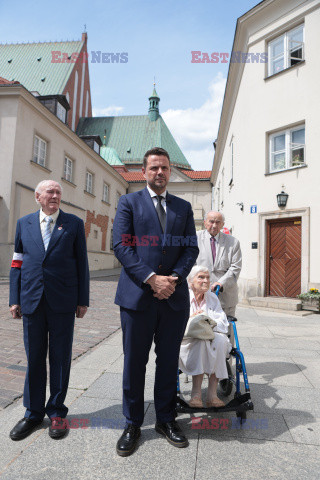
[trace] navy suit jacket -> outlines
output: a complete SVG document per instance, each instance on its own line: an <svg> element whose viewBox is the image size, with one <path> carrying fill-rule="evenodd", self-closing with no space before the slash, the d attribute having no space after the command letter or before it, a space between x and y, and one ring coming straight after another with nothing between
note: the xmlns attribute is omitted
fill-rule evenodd
<svg viewBox="0 0 320 480"><path fill-rule="evenodd" d="M44 292L47 301L51 309L57 313L75 312L77 305L89 306L89 273L85 235L83 221L75 215L67 214L60 210L47 250L45 251L40 228L39 211L28 215L18 220L17 224L15 242L15 252L23 255L22 268L12 267L10 273L10 305L16 304L21 305L22 314L32 314L37 307Z"/></svg>
<svg viewBox="0 0 320 480"><path fill-rule="evenodd" d="M116 256L123 266L120 277L116 294L115 303L123 307L134 310L141 311L147 307L153 299L153 292L148 284L143 283L147 276L153 272L159 275L169 275L174 271L184 279L181 284L176 287L175 291L167 301L173 310L183 310L189 303L189 296L186 278L195 262L199 252L198 248L192 209L190 203L167 192L166 203L166 230L163 234L158 216L151 197L146 187L143 190L120 197L113 228L114 250Z"/></svg>

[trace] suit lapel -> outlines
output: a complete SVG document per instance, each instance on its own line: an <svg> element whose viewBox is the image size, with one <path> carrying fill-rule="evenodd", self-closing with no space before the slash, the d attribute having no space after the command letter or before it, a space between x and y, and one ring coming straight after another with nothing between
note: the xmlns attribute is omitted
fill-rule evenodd
<svg viewBox="0 0 320 480"><path fill-rule="evenodd" d="M146 186L142 191L143 199L145 202L145 204L148 209L148 216L155 228L155 231L159 234L159 238L162 234L162 230L159 218L152 199Z"/></svg>
<svg viewBox="0 0 320 480"><path fill-rule="evenodd" d="M60 209L60 212L54 227L48 246L46 253L46 257L48 254L52 249L65 232L65 228L64 227L68 220L67 216Z"/></svg>
<svg viewBox="0 0 320 480"><path fill-rule="evenodd" d="M33 214L28 221L29 221L28 230L30 235L35 242L38 246L42 253L45 254L45 251L41 232L40 227L40 222L39 211Z"/></svg>
<svg viewBox="0 0 320 480"><path fill-rule="evenodd" d="M205 230L204 237L204 251L207 252L208 252L207 257L210 266L209 270L212 271L214 267L213 262L212 252L210 240L211 236L208 232L209 231Z"/></svg>
<svg viewBox="0 0 320 480"><path fill-rule="evenodd" d="M176 218L175 203L173 200L172 196L167 192L166 199L166 228L165 233L168 234L172 231L173 225Z"/></svg>

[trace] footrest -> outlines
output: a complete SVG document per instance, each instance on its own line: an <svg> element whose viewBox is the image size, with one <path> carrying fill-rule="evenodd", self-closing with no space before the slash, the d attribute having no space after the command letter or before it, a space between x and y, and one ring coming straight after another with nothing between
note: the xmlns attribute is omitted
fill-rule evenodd
<svg viewBox="0 0 320 480"><path fill-rule="evenodd" d="M188 403L181 397L177 396L176 407L177 413L185 413L208 412L217 412L234 411L241 412L251 410L254 408L251 399L250 393L246 393L241 395L227 403L224 407L190 407Z"/></svg>

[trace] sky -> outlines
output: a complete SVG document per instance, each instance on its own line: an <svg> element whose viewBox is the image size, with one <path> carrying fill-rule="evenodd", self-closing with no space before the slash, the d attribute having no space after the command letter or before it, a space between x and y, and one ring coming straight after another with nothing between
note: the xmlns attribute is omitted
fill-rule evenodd
<svg viewBox="0 0 320 480"><path fill-rule="evenodd" d="M11 43L79 40L85 28L88 36L89 68L93 110L94 116L113 115L142 115L147 114L149 104L148 97L152 94L154 78L157 92L160 98L160 112L187 159L194 170L211 170L214 152L213 143L217 135L229 63L193 63L191 51L231 53L237 19L257 4L259 0L170 0L123 0L113 1L107 0L73 1L58 0L54 2L34 0L32 5L24 0L15 0L14 4L7 2L0 2L0 43ZM93 52L127 54L125 63L112 63L92 62Z"/></svg>

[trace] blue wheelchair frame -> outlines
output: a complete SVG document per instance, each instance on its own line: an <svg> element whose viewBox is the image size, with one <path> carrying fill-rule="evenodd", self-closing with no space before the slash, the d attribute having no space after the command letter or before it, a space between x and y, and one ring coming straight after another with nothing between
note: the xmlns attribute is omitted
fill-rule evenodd
<svg viewBox="0 0 320 480"><path fill-rule="evenodd" d="M223 407L190 407L187 402L183 399L181 395L179 375L181 373L178 369L177 382L177 398L176 407L177 413L192 413L204 411L207 412L217 412L236 411L236 414L240 419L241 424L246 418L246 411L254 409L253 402L252 404L245 362L243 354L240 350L239 340L235 323L238 319L227 316L228 320L233 330L235 342L235 347L231 348L230 355L236 358L236 380L234 380L233 376L229 377L229 381L236 386L236 391L234 395L234 399L232 400ZM241 393L240 386L240 374L242 373L244 382L245 392L244 394ZM219 285L215 292L218 297L220 289Z"/></svg>

